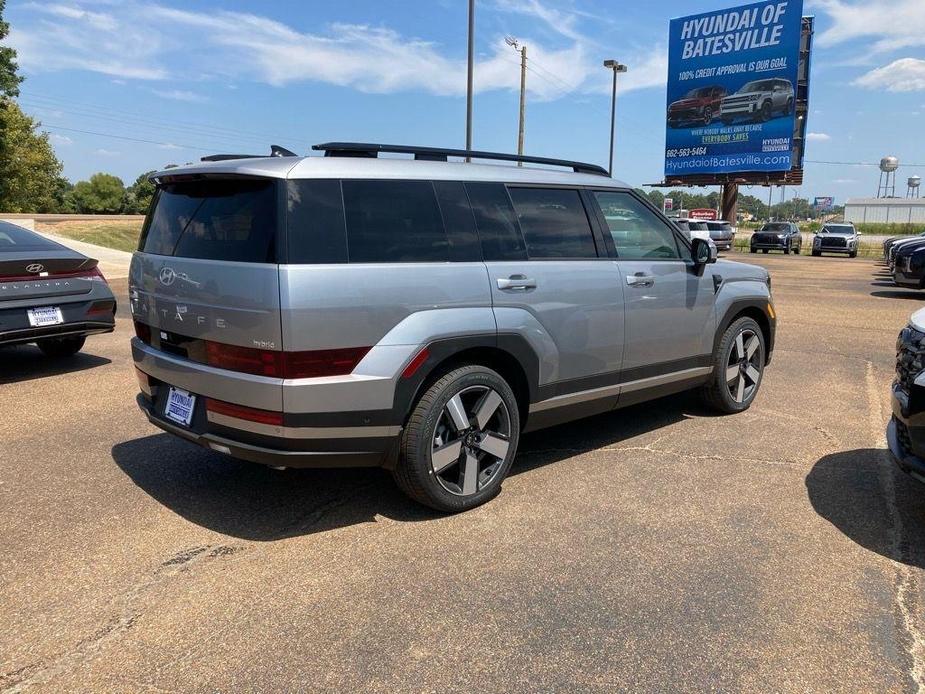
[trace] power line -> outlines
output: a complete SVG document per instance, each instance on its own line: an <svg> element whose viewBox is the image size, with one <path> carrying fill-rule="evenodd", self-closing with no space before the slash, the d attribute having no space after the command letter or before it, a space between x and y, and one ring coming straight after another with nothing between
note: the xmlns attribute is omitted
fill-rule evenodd
<svg viewBox="0 0 925 694"><path fill-rule="evenodd" d="M211 149L188 145L130 137L67 127L63 126L43 123L41 127L50 129L92 135L133 142L165 146L170 148L176 147L200 151L211 151Z"/></svg>
<svg viewBox="0 0 925 694"><path fill-rule="evenodd" d="M804 163L813 164L851 166L866 166L879 167L880 163L860 162L843 162L833 161L811 160L804 160ZM925 164L917 163L901 163L901 166L912 167L925 167Z"/></svg>

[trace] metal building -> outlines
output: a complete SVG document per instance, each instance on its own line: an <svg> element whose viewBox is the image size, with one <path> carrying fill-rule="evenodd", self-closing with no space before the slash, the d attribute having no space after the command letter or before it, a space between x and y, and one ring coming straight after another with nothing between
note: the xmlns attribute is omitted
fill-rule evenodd
<svg viewBox="0 0 925 694"><path fill-rule="evenodd" d="M919 198L859 198L848 200L845 205L845 211L844 216L846 221L858 223L920 223L925 224L925 199Z"/></svg>

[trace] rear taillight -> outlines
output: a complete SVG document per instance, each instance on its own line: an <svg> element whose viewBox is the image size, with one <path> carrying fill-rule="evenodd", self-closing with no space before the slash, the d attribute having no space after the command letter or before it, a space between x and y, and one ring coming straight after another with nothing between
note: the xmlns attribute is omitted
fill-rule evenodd
<svg viewBox="0 0 925 694"><path fill-rule="evenodd" d="M282 426L283 422L283 413L247 407L210 398L206 398L206 410L213 413L259 423L277 426Z"/></svg>
<svg viewBox="0 0 925 694"><path fill-rule="evenodd" d="M148 375L136 367L135 368L136 377L138 381L140 390L150 397L152 394L151 380Z"/></svg>
<svg viewBox="0 0 925 694"><path fill-rule="evenodd" d="M143 343L150 345L151 343L151 329L149 325L142 323L138 321L134 321L134 327L136 335Z"/></svg>
<svg viewBox="0 0 925 694"><path fill-rule="evenodd" d="M206 358L209 365L234 371L270 377L291 379L341 375L349 374L369 351L371 347L364 347L294 352L283 352L242 347L213 342L206 342Z"/></svg>
<svg viewBox="0 0 925 694"><path fill-rule="evenodd" d="M60 279L85 278L106 283L106 279L97 266L89 270L55 272L27 275L4 275L0 276L0 281L9 282Z"/></svg>
<svg viewBox="0 0 925 694"><path fill-rule="evenodd" d="M90 307L87 312L88 315L100 315L113 314L115 311L115 302L108 300L94 302Z"/></svg>
<svg viewBox="0 0 925 694"><path fill-rule="evenodd" d="M100 281L104 283L108 283L107 282L101 270L97 267L95 267L90 270L85 272L79 272L70 276L77 277L82 277L92 279L90 280ZM54 276L59 276L57 275L51 275Z"/></svg>

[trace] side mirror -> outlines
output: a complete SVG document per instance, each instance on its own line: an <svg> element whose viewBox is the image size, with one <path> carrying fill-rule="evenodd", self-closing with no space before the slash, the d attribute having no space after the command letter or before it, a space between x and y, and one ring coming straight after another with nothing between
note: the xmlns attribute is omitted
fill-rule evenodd
<svg viewBox="0 0 925 694"><path fill-rule="evenodd" d="M717 249L714 243L701 238L692 238L692 252L694 263L699 266L703 266L709 264L717 262L718 254Z"/></svg>

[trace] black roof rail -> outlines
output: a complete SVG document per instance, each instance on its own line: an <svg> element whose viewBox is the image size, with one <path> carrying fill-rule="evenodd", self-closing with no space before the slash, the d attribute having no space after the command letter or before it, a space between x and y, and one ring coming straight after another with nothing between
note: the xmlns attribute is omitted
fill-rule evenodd
<svg viewBox="0 0 925 694"><path fill-rule="evenodd" d="M395 153L412 154L416 160L439 161L447 161L449 157L529 163L571 168L574 172L608 176L607 170L600 166L588 163L551 158L472 150L370 143L330 142L312 146L313 150L325 152L325 156L376 158L382 153Z"/></svg>
<svg viewBox="0 0 925 694"><path fill-rule="evenodd" d="M212 162L254 158L266 158L267 155L239 154L216 154L202 157L200 161L207 162ZM271 145L271 150L270 157L295 157L299 155L285 148L278 145Z"/></svg>

